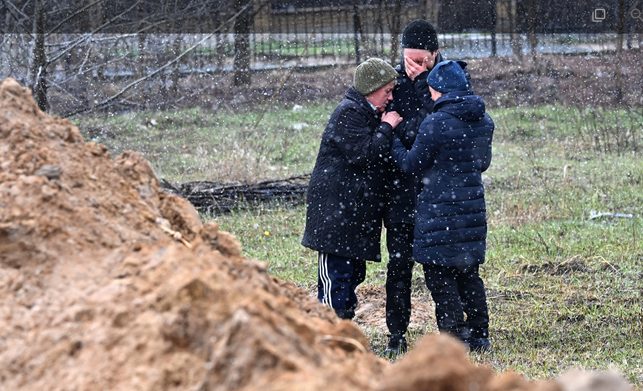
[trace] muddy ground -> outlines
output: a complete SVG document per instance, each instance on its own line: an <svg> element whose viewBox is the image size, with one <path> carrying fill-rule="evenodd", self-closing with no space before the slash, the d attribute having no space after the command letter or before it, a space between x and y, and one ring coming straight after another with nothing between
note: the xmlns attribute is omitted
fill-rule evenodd
<svg viewBox="0 0 643 391"><path fill-rule="evenodd" d="M639 50L626 50L621 55L611 52L587 54L526 56L520 61L512 57L483 58L467 60L475 91L484 98L489 108L557 104L585 107L643 106L643 56ZM196 107L236 111L269 107L273 104L304 104L321 100L339 101L352 81L354 66L339 66L334 68L315 71L307 71L286 69L256 73L252 77L252 85L234 87L231 73L214 75L196 74L181 78L177 86L169 87L156 79L148 80L127 91L122 98L100 110L112 112L146 109L176 109ZM62 90L51 87L49 95L53 113L62 116L90 106L86 86L69 84ZM94 82L93 90L97 95L90 100L100 101L121 91L131 80L107 80ZM71 100L70 95L80 97Z"/></svg>
<svg viewBox="0 0 643 391"><path fill-rule="evenodd" d="M305 291L268 274L265 262L241 257L241 244L230 234L219 231L216 223L202 224L192 206L185 200L162 191L148 161L134 151L113 158L104 146L86 141L70 122L42 113L27 90L10 78L0 83L0 324L0 390L328 390L573 390L612 389L624 381L612 374L608 388L591 388L586 379L596 379L595 373L547 382L531 382L514 373L494 374L489 368L472 365L462 345L444 336L429 335L407 355L393 365L369 352L369 343L355 323L340 320ZM363 304L381 310L381 292L363 292Z"/></svg>
<svg viewBox="0 0 643 391"><path fill-rule="evenodd" d="M513 57L484 58L467 60L475 92L483 97L488 108L558 104L585 107L597 107L638 106L643 105L643 55L638 51L630 50L619 55L606 53L599 55L542 55L535 58L528 56L519 61ZM318 99L340 100L347 87L351 85L354 67L342 69L333 69L315 73L271 74L264 78L255 77L256 83L249 88L236 88L218 91L218 99L212 100L214 106L225 101L231 107L241 107L249 100L266 101L268 96L275 101L295 103L314 101ZM279 90L279 96L272 98L274 92Z"/></svg>

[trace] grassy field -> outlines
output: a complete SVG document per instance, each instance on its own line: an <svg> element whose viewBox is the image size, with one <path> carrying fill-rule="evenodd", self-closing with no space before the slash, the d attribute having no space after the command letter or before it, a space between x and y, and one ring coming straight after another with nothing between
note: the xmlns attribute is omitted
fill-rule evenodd
<svg viewBox="0 0 643 391"><path fill-rule="evenodd" d="M184 182L194 180L208 180L224 182L252 182L260 180L282 178L310 171L319 146L317 139L327 120L332 107L330 103L304 108L300 106L286 107L257 105L257 110L240 113L227 109L218 110L190 109L179 111L155 112L134 112L106 117L102 116L84 118L79 123L86 139L104 144L115 156L125 150L140 151L151 162L159 176L173 182Z"/></svg>
<svg viewBox="0 0 643 391"><path fill-rule="evenodd" d="M643 384L643 255L641 220L643 212L643 164L641 158L643 139L643 114L641 110L597 111L549 107L500 109L490 112L496 123L493 159L486 188L489 226L487 263L480 269L488 291L494 352L471 357L474 361L491 365L496 371L515 370L530 378L548 379L570 368L618 370L640 388ZM174 182L201 179L224 181L253 181L305 173L312 171L321 132L334 105L327 103L305 107L274 107L262 116L261 111L241 115L223 111L194 110L175 113L141 113L83 120L79 125L86 137L105 144L116 154L125 149L140 150L152 163L159 176ZM243 244L245 255L269 262L270 273L310 290L316 283L316 255L299 244L304 226L304 207L285 209L264 209L219 216L203 216L204 220L216 219L222 228L235 234ZM370 264L366 284L383 286L386 263ZM385 335L370 329L364 330L377 353L385 342ZM428 326L411 334L412 343L432 329ZM621 213L632 217L595 216L600 213Z"/></svg>

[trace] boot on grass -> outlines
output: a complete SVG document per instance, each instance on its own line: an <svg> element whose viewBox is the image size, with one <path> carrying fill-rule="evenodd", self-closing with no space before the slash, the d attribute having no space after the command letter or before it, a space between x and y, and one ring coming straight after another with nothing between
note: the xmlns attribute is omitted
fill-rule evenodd
<svg viewBox="0 0 643 391"><path fill-rule="evenodd" d="M389 334L389 340L387 348L384 350L383 355L390 359L394 359L403 354L407 352L408 348L407 342L404 334Z"/></svg>
<svg viewBox="0 0 643 391"><path fill-rule="evenodd" d="M471 338L467 341L469 346L469 352L474 353L483 353L490 352L492 349L491 344L488 338Z"/></svg>

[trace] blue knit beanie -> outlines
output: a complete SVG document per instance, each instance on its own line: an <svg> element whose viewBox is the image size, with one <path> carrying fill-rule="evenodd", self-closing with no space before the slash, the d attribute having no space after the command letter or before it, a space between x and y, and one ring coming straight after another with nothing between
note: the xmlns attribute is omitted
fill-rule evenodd
<svg viewBox="0 0 643 391"><path fill-rule="evenodd" d="M468 85L465 74L461 66L456 62L449 60L438 63L429 74L427 81L428 85L440 93L446 93L456 91L466 91Z"/></svg>

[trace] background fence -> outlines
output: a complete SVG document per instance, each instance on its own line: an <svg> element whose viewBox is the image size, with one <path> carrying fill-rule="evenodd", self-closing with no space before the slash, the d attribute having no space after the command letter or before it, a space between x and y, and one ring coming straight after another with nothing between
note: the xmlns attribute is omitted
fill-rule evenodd
<svg viewBox="0 0 643 391"><path fill-rule="evenodd" d="M574 0L279 0L272 1L262 0L168 0L125 2L97 1L90 6L62 0L1 1L0 6L0 73L0 78L13 77L33 89L41 108L48 108L47 90L54 89L76 107L84 107L89 110L106 105L123 95L124 91L112 91L111 98L96 88L107 80L120 80L129 89L140 81L152 82L171 92L180 77L235 71L235 83L249 83L251 72L286 67L316 67L358 63L368 57L377 56L394 63L399 61L401 35L405 25L416 19L426 19L437 27L442 52L449 58L466 58L544 53L599 52L609 50L638 49L643 18L633 18L632 9L643 9L642 0L587 0L580 3ZM603 10L600 20L593 20L597 8Z"/></svg>

